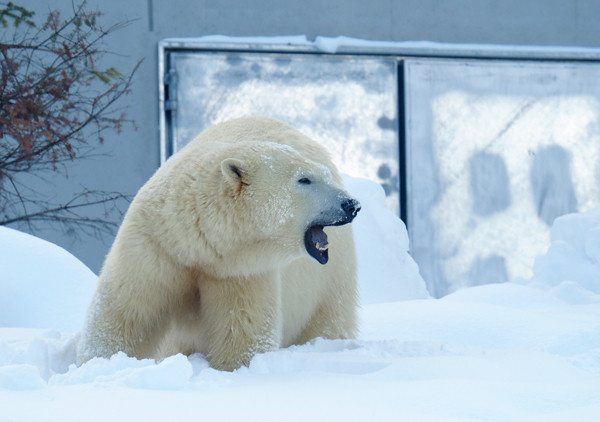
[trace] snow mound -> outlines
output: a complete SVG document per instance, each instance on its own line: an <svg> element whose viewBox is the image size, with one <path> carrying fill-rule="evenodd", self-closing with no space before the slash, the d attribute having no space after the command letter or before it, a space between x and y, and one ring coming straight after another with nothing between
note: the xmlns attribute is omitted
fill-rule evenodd
<svg viewBox="0 0 600 422"><path fill-rule="evenodd" d="M30 235L0 225L0 327L52 328L67 332L74 332L80 329L88 305L96 285L97 276L75 257L65 250L51 243Z"/></svg>
<svg viewBox="0 0 600 422"><path fill-rule="evenodd" d="M405 225L399 218L385 207L385 194L383 188L375 182L366 179L344 176L344 183L349 192L361 202L362 208L352 225L355 237L358 261L359 297L362 304L390 302L412 299L424 299L430 297L426 287L426 283L420 275L418 266L409 253L409 239Z"/></svg>
<svg viewBox="0 0 600 422"><path fill-rule="evenodd" d="M533 269L534 275L531 280L517 280L523 284L530 284L542 289L549 291L556 297L570 303L600 303L600 207L583 213L567 214L556 219L551 230L551 244L546 254L536 258Z"/></svg>

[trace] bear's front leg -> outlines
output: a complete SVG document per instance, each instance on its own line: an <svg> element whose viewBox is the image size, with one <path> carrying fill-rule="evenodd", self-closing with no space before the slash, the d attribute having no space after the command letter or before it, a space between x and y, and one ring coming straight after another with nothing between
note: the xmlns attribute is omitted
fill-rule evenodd
<svg viewBox="0 0 600 422"><path fill-rule="evenodd" d="M213 368L230 371L249 364L255 354L275 350L280 346L281 333L280 284L277 274L270 273L263 276L231 279L203 279L199 281L200 299L201 352L205 355Z"/></svg>
<svg viewBox="0 0 600 422"><path fill-rule="evenodd" d="M163 310L165 306L160 302L166 295L156 295L157 300L153 301L141 294L125 293L129 289L124 288L116 289L119 293L115 292L111 287L103 284L101 279L100 285L91 304L79 341L77 353L77 361L79 365L94 357L103 357L107 358L120 351L124 352L129 356L139 358L154 358L157 345L166 330L168 321Z"/></svg>

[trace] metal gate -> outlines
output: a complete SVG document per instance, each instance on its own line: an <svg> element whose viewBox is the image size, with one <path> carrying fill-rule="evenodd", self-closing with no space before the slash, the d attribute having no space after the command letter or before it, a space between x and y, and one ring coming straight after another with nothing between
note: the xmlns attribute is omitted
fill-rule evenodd
<svg viewBox="0 0 600 422"><path fill-rule="evenodd" d="M327 146L342 172L379 182L386 192L386 206L405 220L411 241L411 251L432 294L438 297L464 286L507 281L530 276L535 257L547 249L552 220L566 213L586 210L600 204L600 65L595 58L538 53L516 54L518 59L508 59L506 52L454 52L446 57L422 57L427 53L390 48L375 53L358 48L328 55L309 47L273 45L229 45L166 40L159 45L162 160L178 150L208 126L231 118L250 115L264 115L285 121ZM445 55L439 51L429 55Z"/></svg>

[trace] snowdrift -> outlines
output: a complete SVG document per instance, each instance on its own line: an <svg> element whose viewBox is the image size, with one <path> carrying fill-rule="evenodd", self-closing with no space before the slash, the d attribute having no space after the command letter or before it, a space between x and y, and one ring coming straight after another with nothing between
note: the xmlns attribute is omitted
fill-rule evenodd
<svg viewBox="0 0 600 422"><path fill-rule="evenodd" d="M95 289L97 278L86 266L64 249L36 237L4 227L0 227L0 327L52 328L63 331L72 332L79 330L89 301Z"/></svg>

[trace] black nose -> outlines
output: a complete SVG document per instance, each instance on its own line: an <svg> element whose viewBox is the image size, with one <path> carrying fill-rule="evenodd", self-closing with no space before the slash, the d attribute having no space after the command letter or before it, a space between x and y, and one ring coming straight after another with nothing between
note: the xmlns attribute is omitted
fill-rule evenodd
<svg viewBox="0 0 600 422"><path fill-rule="evenodd" d="M356 216L359 211L360 211L361 207L360 203L357 200L349 198L344 201L341 205L341 206L345 213L349 221L348 222L352 221Z"/></svg>

